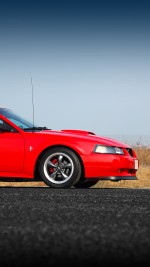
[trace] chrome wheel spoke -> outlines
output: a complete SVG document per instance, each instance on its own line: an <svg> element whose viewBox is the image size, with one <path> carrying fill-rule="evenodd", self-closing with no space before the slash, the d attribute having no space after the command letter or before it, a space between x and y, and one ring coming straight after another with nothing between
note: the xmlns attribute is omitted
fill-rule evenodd
<svg viewBox="0 0 150 267"><path fill-rule="evenodd" d="M72 168L72 164L70 163L66 163L61 167L64 169L70 168L68 169Z"/></svg>
<svg viewBox="0 0 150 267"><path fill-rule="evenodd" d="M58 166L54 164L50 161L49 160L47 164L49 168L50 167L55 168Z"/></svg>
<svg viewBox="0 0 150 267"><path fill-rule="evenodd" d="M61 155L59 155L58 158L58 164L61 165L62 163L63 156Z"/></svg>
<svg viewBox="0 0 150 267"><path fill-rule="evenodd" d="M61 170L60 172L62 176L64 179L68 178L68 176Z"/></svg>
<svg viewBox="0 0 150 267"><path fill-rule="evenodd" d="M54 181L57 175L57 170L53 172L50 176Z"/></svg>

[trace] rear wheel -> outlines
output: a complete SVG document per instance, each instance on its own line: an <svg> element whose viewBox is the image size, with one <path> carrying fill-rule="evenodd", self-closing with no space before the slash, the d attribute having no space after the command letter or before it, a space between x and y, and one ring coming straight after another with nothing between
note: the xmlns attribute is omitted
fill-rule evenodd
<svg viewBox="0 0 150 267"><path fill-rule="evenodd" d="M68 188L70 187L80 179L81 175L81 165L79 160L77 156L74 152L67 148L63 147L56 147L48 150L43 156L40 163L39 167L39 171L41 179L49 186L55 188Z"/></svg>

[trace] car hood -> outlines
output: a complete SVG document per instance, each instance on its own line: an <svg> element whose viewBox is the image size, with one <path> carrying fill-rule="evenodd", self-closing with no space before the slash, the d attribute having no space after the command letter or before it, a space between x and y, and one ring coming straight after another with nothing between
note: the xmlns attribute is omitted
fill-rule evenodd
<svg viewBox="0 0 150 267"><path fill-rule="evenodd" d="M95 133L89 131L81 130L68 129L64 129L59 131L47 130L43 132L45 132L57 135L61 136L60 135L74 138L82 140L94 142L94 143L99 144L111 146L114 146L127 148L127 147L129 148L130 146L120 141L110 138L96 135Z"/></svg>

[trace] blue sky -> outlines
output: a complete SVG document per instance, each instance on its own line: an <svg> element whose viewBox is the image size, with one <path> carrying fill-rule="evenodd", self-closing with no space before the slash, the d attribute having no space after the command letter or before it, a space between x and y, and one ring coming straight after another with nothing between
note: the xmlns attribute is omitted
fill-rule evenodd
<svg viewBox="0 0 150 267"><path fill-rule="evenodd" d="M36 124L54 129L63 129L67 128L88 130L93 131L99 135L121 138L128 142L136 138L150 138L150 125L149 121L150 113L150 9L149 1L94 1L46 1L1 1L0 12L0 93L1 99L0 106L8 107L28 120L32 121L32 99L31 76L33 81L34 93L35 119Z"/></svg>

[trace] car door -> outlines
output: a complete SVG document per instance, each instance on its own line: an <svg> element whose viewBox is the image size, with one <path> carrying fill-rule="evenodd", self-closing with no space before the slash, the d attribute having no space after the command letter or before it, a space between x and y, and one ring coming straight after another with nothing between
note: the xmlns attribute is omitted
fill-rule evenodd
<svg viewBox="0 0 150 267"><path fill-rule="evenodd" d="M19 173L23 171L24 155L24 147L25 141L24 143L24 138L21 134L21 133L17 131L5 122L4 121L0 119L0 173L3 172L10 172Z"/></svg>

